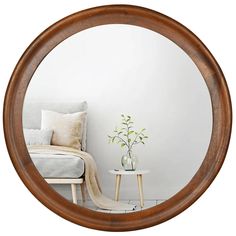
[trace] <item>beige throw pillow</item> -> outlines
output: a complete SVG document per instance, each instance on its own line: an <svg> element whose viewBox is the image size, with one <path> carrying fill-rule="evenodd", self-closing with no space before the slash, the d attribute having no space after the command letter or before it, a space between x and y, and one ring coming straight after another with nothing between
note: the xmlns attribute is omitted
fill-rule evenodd
<svg viewBox="0 0 236 236"><path fill-rule="evenodd" d="M42 110L41 129L47 129L53 130L53 134L51 144L54 145L62 146L71 147L81 150L81 143L83 132L84 125L86 116L86 112L80 112L69 114L64 114L52 111Z"/></svg>

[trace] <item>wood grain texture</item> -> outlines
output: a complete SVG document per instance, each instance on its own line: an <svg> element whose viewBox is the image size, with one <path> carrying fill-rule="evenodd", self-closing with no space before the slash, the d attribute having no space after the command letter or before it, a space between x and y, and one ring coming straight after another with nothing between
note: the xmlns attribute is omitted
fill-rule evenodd
<svg viewBox="0 0 236 236"><path fill-rule="evenodd" d="M163 222L175 216L183 211L199 198L212 182L219 171L225 158L230 138L232 118L231 104L229 92L222 72L216 61L209 51L199 39L190 31L181 24L162 14L148 9L134 6L124 5L112 5L94 8L82 11L69 16L61 20L50 27L37 37L27 49L19 61L13 73L7 89L4 105L4 129L6 142L9 153L14 166L20 177L29 190L47 207L62 217L77 224L96 229L111 231L123 231L134 230L152 226ZM175 195L161 204L140 212L124 214L110 214L92 211L74 204L68 201L50 187L41 176L35 167L29 155L23 138L22 121L22 108L25 94L29 83L35 71L40 63L49 52L61 42L72 35L88 28L105 24L127 24L139 26L152 30L163 35L171 40L184 50L191 58L199 69L208 87L212 102L213 126L211 139L207 153L201 166L189 183L180 191Z"/></svg>

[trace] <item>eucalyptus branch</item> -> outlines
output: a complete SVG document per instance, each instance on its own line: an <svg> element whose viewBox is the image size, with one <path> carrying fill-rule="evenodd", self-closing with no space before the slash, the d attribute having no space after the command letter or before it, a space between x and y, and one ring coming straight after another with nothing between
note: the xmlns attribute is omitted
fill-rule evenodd
<svg viewBox="0 0 236 236"><path fill-rule="evenodd" d="M130 118L129 116L127 120L125 120L125 124L127 128L127 134L126 138L127 136L128 150L132 149L131 148L130 144L130 140L131 140L129 136L130 128L128 122L130 119Z"/></svg>
<svg viewBox="0 0 236 236"><path fill-rule="evenodd" d="M126 141L118 135L116 137L118 138L125 143L125 144L128 148L128 145Z"/></svg>
<svg viewBox="0 0 236 236"><path fill-rule="evenodd" d="M108 136L111 142L114 143L115 140L118 139L118 142L116 143L121 143L121 147L127 146L128 152L131 152L134 145L141 143L145 144L143 140L148 138L144 133L145 129L140 130L142 131L137 132L132 129L132 125L134 122L132 121L130 116L126 116L122 114L121 116L122 118L122 125L121 129L114 128L116 129L114 131L115 135L113 136ZM122 135L123 137L120 136ZM135 137L134 135L135 133ZM139 137L139 141L138 139Z"/></svg>
<svg viewBox="0 0 236 236"><path fill-rule="evenodd" d="M139 142L134 142L132 146L136 145L140 143L145 143L141 141L137 141Z"/></svg>
<svg viewBox="0 0 236 236"><path fill-rule="evenodd" d="M131 149L133 146L134 145L135 145L139 143L140 143L140 141L137 143L135 143L137 139L139 136L140 134L141 136L142 131L141 131L138 133L137 134L134 140L131 145Z"/></svg>

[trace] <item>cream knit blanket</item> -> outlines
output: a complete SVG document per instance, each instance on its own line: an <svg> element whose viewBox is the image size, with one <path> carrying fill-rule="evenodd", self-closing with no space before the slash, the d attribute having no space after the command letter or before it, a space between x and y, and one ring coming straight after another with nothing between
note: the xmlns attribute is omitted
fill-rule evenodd
<svg viewBox="0 0 236 236"><path fill-rule="evenodd" d="M62 146L46 145L31 145L33 146L28 146L28 150L30 154L37 153L61 155L72 155L80 158L84 160L85 166L85 183L90 197L94 204L98 207L104 209L116 211L121 211L128 210L130 211L135 209L136 207L135 205L123 203L121 202L115 201L103 195L101 189L97 175L97 169L96 164L93 158L89 153L77 150L77 149Z"/></svg>

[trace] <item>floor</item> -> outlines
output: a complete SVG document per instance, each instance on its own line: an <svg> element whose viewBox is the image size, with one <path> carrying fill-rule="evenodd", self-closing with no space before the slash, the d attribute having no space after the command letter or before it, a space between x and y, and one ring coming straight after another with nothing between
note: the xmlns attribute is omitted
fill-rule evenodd
<svg viewBox="0 0 236 236"><path fill-rule="evenodd" d="M88 208L92 210L101 212L118 214L119 213L124 213L135 212L147 209L148 208L155 206L165 201L164 199L146 199L144 202L144 207L142 208L141 209L139 200L127 200L121 201L121 202L133 204L137 205L136 209L132 211L114 211L101 209L95 206L91 200L88 200L83 204L79 199L78 204L84 207Z"/></svg>

